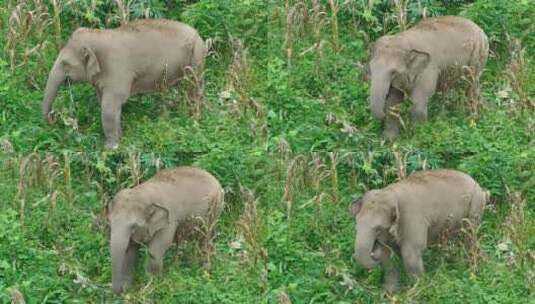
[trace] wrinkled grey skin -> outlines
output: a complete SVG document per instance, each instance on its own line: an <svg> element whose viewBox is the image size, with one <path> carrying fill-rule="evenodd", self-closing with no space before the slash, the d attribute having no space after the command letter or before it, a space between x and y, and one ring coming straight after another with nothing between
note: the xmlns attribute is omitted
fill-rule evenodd
<svg viewBox="0 0 535 304"><path fill-rule="evenodd" d="M473 72L477 80L487 60L489 50L487 36L476 24L465 18L454 16L444 16L425 19L411 28L395 35L387 35L379 38L372 48L370 66L371 77L370 98L370 107L374 117L383 120L386 115L384 135L390 139L397 137L399 133L399 119L388 111L390 107L400 104L407 93L413 103L411 111L413 121L418 123L427 120L427 104L430 98L435 92L439 75L447 69L460 69L464 66L468 66Z"/></svg>
<svg viewBox="0 0 535 304"><path fill-rule="evenodd" d="M392 263L390 256L395 253L401 256L404 266L408 273L415 275L421 274L424 270L422 255L427 246L439 239L442 233L446 231L453 233L458 229L464 219L468 219L473 225L479 225L489 194L483 190L471 177L461 172L450 170L437 170L433 171L419 171L399 182L392 184L385 188L367 192L362 198L355 201L350 205L350 210L356 221L356 234L354 258L365 268L369 269L379 264L383 265L385 272L384 288L391 293L399 288L399 268Z"/></svg>
<svg viewBox="0 0 535 304"><path fill-rule="evenodd" d="M131 189L120 190L108 206L108 217L111 227L112 287L116 293L120 293L129 288L133 283L135 262L140 245L146 245L150 254L150 258L147 269L150 273L155 274L161 272L163 256L172 243L178 229L191 217L198 217L208 218L209 213L213 211L212 218L217 219L223 207L224 201L224 193L221 186L214 176L203 170L191 167L176 167L178 168L161 170L149 180Z"/></svg>
<svg viewBox="0 0 535 304"><path fill-rule="evenodd" d="M182 23L166 20L136 20L115 29L100 30L80 28L75 31L60 52L49 74L42 105L42 113L51 125L54 121L49 115L60 85L68 78L74 82L89 82L95 87L102 110L102 121L106 142L106 147L114 149L118 147L121 131L120 124L121 108L130 96L135 94L156 91L166 84L173 85L184 75L186 67L191 67L194 73L200 78L206 53L205 44L195 29Z"/></svg>

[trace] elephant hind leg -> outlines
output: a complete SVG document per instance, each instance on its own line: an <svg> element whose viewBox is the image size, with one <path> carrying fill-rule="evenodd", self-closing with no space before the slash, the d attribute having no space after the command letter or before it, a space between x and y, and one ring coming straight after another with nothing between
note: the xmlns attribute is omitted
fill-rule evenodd
<svg viewBox="0 0 535 304"><path fill-rule="evenodd" d="M399 135L400 131L400 120L399 113L396 113L396 109L394 107L402 103L404 98L404 93L396 88L391 87L389 91L388 95L386 99L386 111L384 135L387 139L394 139Z"/></svg>
<svg viewBox="0 0 535 304"><path fill-rule="evenodd" d="M175 236L176 229L176 225L169 225L169 226L157 232L149 243L149 249L150 257L149 262L147 266L147 272L153 274L157 274L161 272L163 267L163 258L166 252L171 245Z"/></svg>

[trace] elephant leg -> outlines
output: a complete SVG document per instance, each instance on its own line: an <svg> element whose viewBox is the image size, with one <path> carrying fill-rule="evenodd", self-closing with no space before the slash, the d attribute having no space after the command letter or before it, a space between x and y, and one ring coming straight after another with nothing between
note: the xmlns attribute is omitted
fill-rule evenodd
<svg viewBox="0 0 535 304"><path fill-rule="evenodd" d="M163 258L166 252L171 245L173 241L176 230L176 225L169 225L169 226L157 232L154 237L150 242L148 247L149 247L150 258L149 262L147 266L147 272L155 275L162 271L163 263Z"/></svg>
<svg viewBox="0 0 535 304"><path fill-rule="evenodd" d="M96 88L96 94L97 100L100 106L101 104L102 106L102 90L98 88Z"/></svg>
<svg viewBox="0 0 535 304"><path fill-rule="evenodd" d="M384 246L381 251L381 255L380 255L379 259L384 270L384 281L383 286L385 290L392 293L398 290L399 288L400 271L398 266L391 258L392 252L392 248Z"/></svg>
<svg viewBox="0 0 535 304"><path fill-rule="evenodd" d="M113 92L108 92L104 91L102 101L102 123L106 140L106 147L112 149L118 148L121 132L120 122L122 105L126 100L128 98L128 94L125 94Z"/></svg>
<svg viewBox="0 0 535 304"><path fill-rule="evenodd" d="M125 283L126 288L128 288L133 285L135 268L135 263L137 259L138 254L139 246L140 245L135 242L131 241L130 242L125 255L124 267L125 271L124 273Z"/></svg>
<svg viewBox="0 0 535 304"><path fill-rule="evenodd" d="M436 90L437 80L439 75L439 71L434 69L426 69L423 73L418 76L415 82L413 89L411 93L411 99L413 104L411 110L412 122L419 123L427 121L427 105L429 100Z"/></svg>
<svg viewBox="0 0 535 304"><path fill-rule="evenodd" d="M385 128L383 134L388 139L392 139L396 138L399 134L400 130L400 126L399 117L391 113L391 108L403 102L404 96L403 92L395 88L391 87L388 94L386 101L386 109Z"/></svg>
<svg viewBox="0 0 535 304"><path fill-rule="evenodd" d="M409 274L414 275L418 275L424 272L424 269L422 256L423 248L420 246L415 246L411 244L411 245L402 246L401 253L403 261L405 268Z"/></svg>

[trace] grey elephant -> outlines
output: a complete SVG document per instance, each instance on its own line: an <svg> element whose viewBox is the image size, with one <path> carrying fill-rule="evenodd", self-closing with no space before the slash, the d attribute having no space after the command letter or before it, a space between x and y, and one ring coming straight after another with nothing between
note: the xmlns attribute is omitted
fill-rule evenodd
<svg viewBox="0 0 535 304"><path fill-rule="evenodd" d="M465 18L454 16L444 16L425 19L411 28L395 35L387 35L379 38L371 48L371 59L369 66L371 75L370 106L373 116L378 119L385 119L384 136L390 139L397 137L400 129L399 120L389 109L401 103L407 94L413 103L411 111L412 120L417 123L427 120L427 105L430 98L435 92L440 75L447 70L462 71L464 65L469 67L477 81L487 60L489 48L486 34L473 22ZM478 90L476 84L474 90Z"/></svg>
<svg viewBox="0 0 535 304"><path fill-rule="evenodd" d="M383 266L385 271L384 286L387 291L393 292L399 288L399 269L391 260L391 255L395 253L401 256L405 268L409 274L418 275L424 271L422 254L426 247L441 237L454 235L465 219L475 226L479 225L489 194L485 191L468 175L458 171L448 170L435 170L433 171L419 171L400 181L381 189L369 191L361 198L352 203L350 210L356 222L356 233L354 257L364 268L369 269L379 264Z"/></svg>
<svg viewBox="0 0 535 304"><path fill-rule="evenodd" d="M135 262L140 245L146 245L151 256L146 268L149 273L155 274L161 272L164 254L173 242L178 229L190 229L192 217L200 217L209 229L205 237L209 238L213 236L215 223L223 207L224 201L224 191L216 178L206 171L192 167L179 167L172 169L163 169L150 179L134 188L121 190L108 205L107 213L111 228L112 288L116 293L120 293L129 288L133 283Z"/></svg>
<svg viewBox="0 0 535 304"><path fill-rule="evenodd" d="M115 29L102 30L79 28L72 34L68 42L61 50L49 74L42 105L42 113L51 125L53 121L49 114L60 85L68 78L75 82L89 82L95 87L98 99L101 105L102 122L107 148L117 148L121 134L120 119L122 106L131 95L159 90L163 87L175 84L184 76L188 66L200 79L206 54L206 50L204 42L195 29L183 23L161 19L159 20L135 20ZM196 93L201 94L199 88Z"/></svg>

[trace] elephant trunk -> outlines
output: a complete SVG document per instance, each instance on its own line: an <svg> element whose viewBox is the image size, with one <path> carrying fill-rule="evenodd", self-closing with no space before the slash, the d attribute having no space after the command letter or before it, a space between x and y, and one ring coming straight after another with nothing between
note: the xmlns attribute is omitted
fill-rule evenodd
<svg viewBox="0 0 535 304"><path fill-rule="evenodd" d="M123 291L125 280L124 276L126 269L124 269L125 258L130 239L130 235L128 227L121 227L125 224L119 224L113 225L112 223L111 242L112 272L112 287L115 293L119 294Z"/></svg>
<svg viewBox="0 0 535 304"><path fill-rule="evenodd" d="M355 244L355 258L364 268L368 269L372 268L378 264L378 261L372 258L375 242L376 241L373 232L366 232L368 233L359 232L356 239Z"/></svg>
<svg viewBox="0 0 535 304"><path fill-rule="evenodd" d="M385 106L386 100L390 87L391 79L386 75L373 75L371 82L370 107L372 113L375 118L382 120L385 116Z"/></svg>
<svg viewBox="0 0 535 304"><path fill-rule="evenodd" d="M48 116L51 110L52 104L56 96L60 85L64 83L66 79L66 76L59 63L59 58L55 63L49 75L46 87L43 101L42 106L42 113L45 119L47 119L50 123L49 117Z"/></svg>

